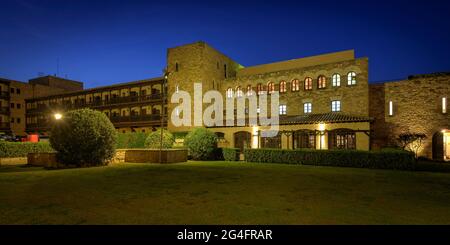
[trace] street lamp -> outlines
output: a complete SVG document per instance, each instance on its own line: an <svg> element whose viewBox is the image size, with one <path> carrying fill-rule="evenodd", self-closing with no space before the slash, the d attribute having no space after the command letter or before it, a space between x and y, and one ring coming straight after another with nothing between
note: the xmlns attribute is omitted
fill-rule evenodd
<svg viewBox="0 0 450 245"><path fill-rule="evenodd" d="M159 162L162 163L162 158L163 140L164 120L164 116L165 110L164 112L165 98L165 91L166 85L170 72L166 71L168 70L166 68L164 75L164 77L161 89L161 96L162 100L161 105L160 127L161 128L160 137L160 143L159 158Z"/></svg>
<svg viewBox="0 0 450 245"><path fill-rule="evenodd" d="M55 113L54 116L55 120L58 120L62 119L62 114L58 113Z"/></svg>

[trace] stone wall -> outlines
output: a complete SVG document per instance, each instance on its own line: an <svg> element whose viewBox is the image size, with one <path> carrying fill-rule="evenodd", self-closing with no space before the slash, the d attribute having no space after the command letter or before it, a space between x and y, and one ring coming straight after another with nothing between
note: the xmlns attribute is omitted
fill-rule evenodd
<svg viewBox="0 0 450 245"><path fill-rule="evenodd" d="M280 93L280 104L287 104L287 115L304 115L303 103L312 102L312 113L326 113L331 111L331 100L340 100L342 112L358 116L369 116L368 81L368 58L361 58L352 60L297 69L288 70L245 76L241 76L224 80L220 91L225 98L227 88L231 88L235 91L239 85L245 93L248 85L251 85L255 94L256 92L257 83L261 83L267 92L267 83L272 81L275 85L275 90L279 91L279 85L280 81L287 81L287 93ZM355 72L357 81L355 85L347 85L347 74L352 71ZM326 78L326 88L320 90L317 85L317 78L323 74ZM304 90L304 81L307 76L313 78L313 90ZM341 79L339 87L332 87L332 78L333 74L340 74ZM300 82L300 91L291 91L291 81L297 78Z"/></svg>
<svg viewBox="0 0 450 245"><path fill-rule="evenodd" d="M187 162L187 149L163 149L161 156L162 160L160 162L159 157L160 151L156 149L127 149L125 155L125 162L140 163L168 163Z"/></svg>
<svg viewBox="0 0 450 245"><path fill-rule="evenodd" d="M191 108L193 108L194 83L202 83L202 90L205 92L213 89L217 90L221 88L221 81L227 77L235 77L238 69L240 65L228 57L203 42L197 42L195 43L167 49L167 68L170 73L168 77L168 111L170 116L176 104L170 103L170 96L175 93L176 87L187 92L192 96L191 101ZM176 127L169 121L168 127L170 131L189 131L191 127ZM194 123L193 112L192 113L192 123ZM225 65L226 67L226 77L225 74Z"/></svg>
<svg viewBox="0 0 450 245"><path fill-rule="evenodd" d="M450 113L442 113L442 98L446 96L447 102L450 94L450 74L431 74L429 75L415 76L408 79L386 83L379 85L371 85L371 114L375 119L374 128L374 142L376 142L381 146L395 145L397 136L402 133L410 132L415 133L424 133L427 137L424 147L419 153L420 156L432 157L432 139L434 134L439 133L443 130L450 128ZM393 101L393 115L389 116L389 101Z"/></svg>

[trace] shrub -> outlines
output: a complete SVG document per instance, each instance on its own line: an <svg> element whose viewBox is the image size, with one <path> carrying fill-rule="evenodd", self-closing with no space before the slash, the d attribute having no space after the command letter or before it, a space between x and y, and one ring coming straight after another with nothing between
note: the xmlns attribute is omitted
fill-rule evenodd
<svg viewBox="0 0 450 245"><path fill-rule="evenodd" d="M26 142L6 142L0 141L0 158L15 157L26 157L28 153L36 153L51 152L55 151L53 149L48 142L40 142L36 143Z"/></svg>
<svg viewBox="0 0 450 245"><path fill-rule="evenodd" d="M416 160L418 157L418 153L422 147L427 136L425 134L421 133L401 133L397 138L398 143L399 142L400 146L402 149L410 151L414 153Z"/></svg>
<svg viewBox="0 0 450 245"><path fill-rule="evenodd" d="M222 148L223 157L225 161L239 161L240 149L238 148Z"/></svg>
<svg viewBox="0 0 450 245"><path fill-rule="evenodd" d="M51 130L50 139L51 146L57 151L57 160L63 164L81 166L104 165L114 156L117 139L117 133L113 125L105 114L101 112L89 109L82 109L67 112L61 120L54 124Z"/></svg>
<svg viewBox="0 0 450 245"><path fill-rule="evenodd" d="M217 148L217 137L215 133L205 128L194 128L185 138L184 144L188 149L192 159L197 160L207 160L212 159L215 148Z"/></svg>
<svg viewBox="0 0 450 245"><path fill-rule="evenodd" d="M145 146L149 148L152 148L159 149L161 145L161 130L159 129L149 134L145 141ZM172 134L168 131L163 129L163 133L162 148L166 149L171 148L172 148L174 143L174 138Z"/></svg>
<svg viewBox="0 0 450 245"><path fill-rule="evenodd" d="M126 133L119 133L117 139L117 144L116 148L121 149L143 148L145 148L145 142L148 135L147 133L139 132L130 132Z"/></svg>
<svg viewBox="0 0 450 245"><path fill-rule="evenodd" d="M409 152L396 150L376 151L339 150L324 150L302 149L296 150L274 149L244 149L245 161L252 162L282 163L293 164L317 165L332 166L357 167L366 168L395 169L413 170L415 166L415 162L414 155Z"/></svg>

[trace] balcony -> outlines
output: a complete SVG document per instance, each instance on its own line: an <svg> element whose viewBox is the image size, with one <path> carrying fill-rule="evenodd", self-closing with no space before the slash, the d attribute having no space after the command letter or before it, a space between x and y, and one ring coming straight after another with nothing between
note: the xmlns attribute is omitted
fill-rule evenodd
<svg viewBox="0 0 450 245"><path fill-rule="evenodd" d="M10 130L10 123L8 122L0 122L0 130Z"/></svg>
<svg viewBox="0 0 450 245"><path fill-rule="evenodd" d="M10 96L9 92L4 91L0 91L0 99L2 99L9 100Z"/></svg>
<svg viewBox="0 0 450 245"><path fill-rule="evenodd" d="M44 112L50 109L57 110L70 110L89 107L93 108L100 107L105 107L124 104L140 103L147 102L159 102L162 98L161 94L150 94L152 95L132 96L118 97L114 97L108 100L96 100L89 102L85 102L84 100L78 101L74 103L65 101L62 104L58 103L50 103L49 105L43 104L38 104L36 108L27 109L27 113L37 113Z"/></svg>
<svg viewBox="0 0 450 245"><path fill-rule="evenodd" d="M158 114L154 114L152 115L141 115L121 116L111 116L110 119L113 124L148 124L155 125L160 124L161 116Z"/></svg>
<svg viewBox="0 0 450 245"><path fill-rule="evenodd" d="M9 115L10 110L9 107L0 107L0 114L7 115Z"/></svg>

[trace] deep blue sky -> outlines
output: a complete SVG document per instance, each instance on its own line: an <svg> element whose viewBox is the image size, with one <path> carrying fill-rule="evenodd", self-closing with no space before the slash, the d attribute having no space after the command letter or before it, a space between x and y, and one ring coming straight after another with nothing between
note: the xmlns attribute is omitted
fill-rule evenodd
<svg viewBox="0 0 450 245"><path fill-rule="evenodd" d="M312 1L284 2L280 0L269 3L265 1L250 2L229 0L195 2L159 1L48 1L15 0L11 1L0 1L1 20L0 25L0 77L25 81L36 76L40 72L47 74L55 74L58 58L60 65L60 75L85 82L85 88L161 76L166 60L166 48L196 41L203 40L245 66L254 65L354 48L358 57L369 56L369 78L371 82L402 78L409 75L442 71L450 71L450 1L374 1L370 3L363 1Z"/></svg>

